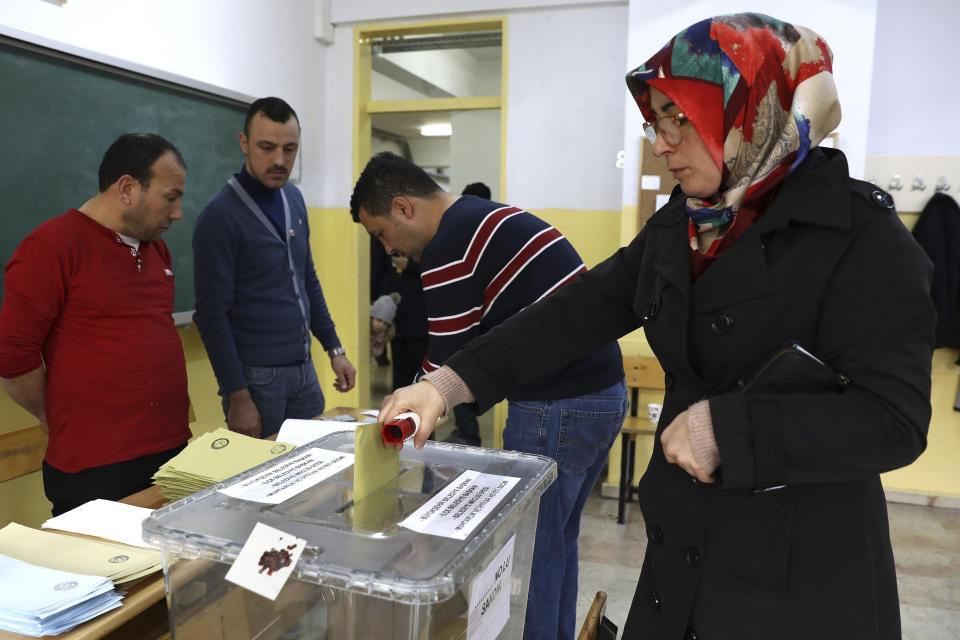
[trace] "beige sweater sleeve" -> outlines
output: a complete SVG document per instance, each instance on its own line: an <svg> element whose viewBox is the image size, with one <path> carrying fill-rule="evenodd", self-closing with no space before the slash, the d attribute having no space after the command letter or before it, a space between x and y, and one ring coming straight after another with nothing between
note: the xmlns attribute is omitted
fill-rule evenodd
<svg viewBox="0 0 960 640"><path fill-rule="evenodd" d="M713 429L712 419L708 400L702 400L690 406L688 410L688 436L693 454L697 461L707 474L712 474L720 464L720 456Z"/></svg>
<svg viewBox="0 0 960 640"><path fill-rule="evenodd" d="M444 365L432 372L425 374L422 379L428 381L436 387L443 397L446 405L445 412L449 410L458 404L475 401L474 396L461 377L449 367Z"/></svg>

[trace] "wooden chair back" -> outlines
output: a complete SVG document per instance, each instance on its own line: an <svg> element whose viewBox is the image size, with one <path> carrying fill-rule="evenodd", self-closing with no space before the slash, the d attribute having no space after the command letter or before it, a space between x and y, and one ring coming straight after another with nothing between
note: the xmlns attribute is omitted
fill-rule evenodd
<svg viewBox="0 0 960 640"><path fill-rule="evenodd" d="M598 640L602 620L604 616L607 600L607 594L602 591L598 591L588 612L577 638L577 640Z"/></svg>

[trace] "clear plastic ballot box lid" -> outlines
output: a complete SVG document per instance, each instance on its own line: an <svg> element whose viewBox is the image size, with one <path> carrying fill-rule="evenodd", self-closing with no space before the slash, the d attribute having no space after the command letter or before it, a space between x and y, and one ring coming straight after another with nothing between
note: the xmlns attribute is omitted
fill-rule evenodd
<svg viewBox="0 0 960 640"><path fill-rule="evenodd" d="M231 565L258 521L308 542L290 578L412 605L439 603L452 596L484 567L479 564L489 557L492 549L503 545L515 530L535 524L539 497L556 477L556 462L544 456L432 442L419 451L408 443L399 454L400 472L397 479L354 504L352 465L280 503L271 504L235 498L218 491L285 463L313 448L354 453L354 432L337 432L300 447L234 477L157 510L143 522L143 539L163 548L166 567L174 556L183 559L200 558ZM471 471L519 479L464 540L420 533L399 524L465 472Z"/></svg>

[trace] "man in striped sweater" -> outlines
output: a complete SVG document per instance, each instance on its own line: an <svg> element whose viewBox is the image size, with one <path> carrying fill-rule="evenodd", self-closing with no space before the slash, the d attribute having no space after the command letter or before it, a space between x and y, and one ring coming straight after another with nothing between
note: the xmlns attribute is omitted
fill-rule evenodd
<svg viewBox="0 0 960 640"><path fill-rule="evenodd" d="M559 231L524 210L468 195L459 197L443 190L419 167L387 151L372 158L359 178L350 201L351 215L390 252L420 261L429 322L429 346L421 373L429 375L460 347L567 284L586 270L578 254ZM524 640L574 637L577 588L577 539L582 508L600 473L610 447L618 434L627 406L621 354L615 342L522 385L510 397L504 440L505 448L549 456L558 462L558 478L541 499L524 634Z"/></svg>

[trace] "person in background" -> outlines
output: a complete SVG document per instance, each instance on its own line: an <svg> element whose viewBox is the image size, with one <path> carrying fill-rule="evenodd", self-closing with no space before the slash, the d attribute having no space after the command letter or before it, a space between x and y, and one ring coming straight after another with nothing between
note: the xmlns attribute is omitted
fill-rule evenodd
<svg viewBox="0 0 960 640"><path fill-rule="evenodd" d="M398 293L379 296L370 307L370 327L371 331L370 340L371 356L376 359L385 351L386 344L392 337L394 330L394 322L400 297Z"/></svg>
<svg viewBox="0 0 960 640"><path fill-rule="evenodd" d="M442 190L420 167L389 152L374 155L362 172L350 200L351 215L390 252L419 261L431 337L423 371L435 371L447 357L476 336L483 335L538 300L555 296L586 270L575 250L559 231L525 211L474 196L458 196ZM511 391L504 438L504 448L549 456L558 462L558 478L541 497L523 638L541 640L572 637L575 624L578 576L577 540L582 508L597 479L620 428L627 408L623 363L617 342L609 341L584 351L571 361L546 370Z"/></svg>
<svg viewBox="0 0 960 640"><path fill-rule="evenodd" d="M392 389L396 389L413 383L420 371L427 353L428 339L428 327L425 297L420 280L420 264L405 256L394 255L387 257L379 286L380 295L396 293L400 296L395 321L395 331L390 343L392 363ZM381 244L376 240L378 251L386 255Z"/></svg>
<svg viewBox="0 0 960 640"><path fill-rule="evenodd" d="M482 182L475 182L466 185L462 191L462 195L473 195L485 199L490 200L492 195L489 186Z"/></svg>
<svg viewBox="0 0 960 640"><path fill-rule="evenodd" d="M275 434L285 418L313 418L323 412L325 403L311 355L311 332L321 341L336 377L335 388L342 393L354 388L356 372L345 354L323 296L310 249L307 210L300 190L287 182L299 149L300 125L294 110L282 99L273 97L258 99L249 107L239 141L246 159L244 165L206 205L195 224L193 239L196 310L194 316L217 379L228 428L256 438Z"/></svg>
<svg viewBox="0 0 960 640"><path fill-rule="evenodd" d="M625 639L774 638L785 640L895 640L901 638L896 576L880 473L910 464L924 450L930 414L931 363L936 317L930 296L932 266L895 214L890 196L869 183L851 179L843 152L816 146L841 121L828 44L812 30L759 14L743 13L704 20L685 28L627 78L653 149L679 181L679 188L627 246L577 280L467 345L422 381L385 399L380 420L411 409L423 418L415 446L422 446L444 408L468 400L487 408L530 379L640 327L666 372L664 404L650 461L638 487L648 541L642 570L623 634ZM826 362L813 368L836 383L809 387L802 372L755 391L740 384L792 341Z"/></svg>
<svg viewBox="0 0 960 640"><path fill-rule="evenodd" d="M42 467L44 490L55 516L97 498L117 500L149 487L152 474L165 462L180 451L190 437L186 367L182 344L173 322L174 276L170 253L160 236L182 217L181 199L185 188L186 166L177 148L158 135L137 133L121 135L106 151L99 168L99 192L80 206L41 224L21 242L5 269L5 292L0 313L0 379L11 398L37 418L49 439Z"/></svg>

